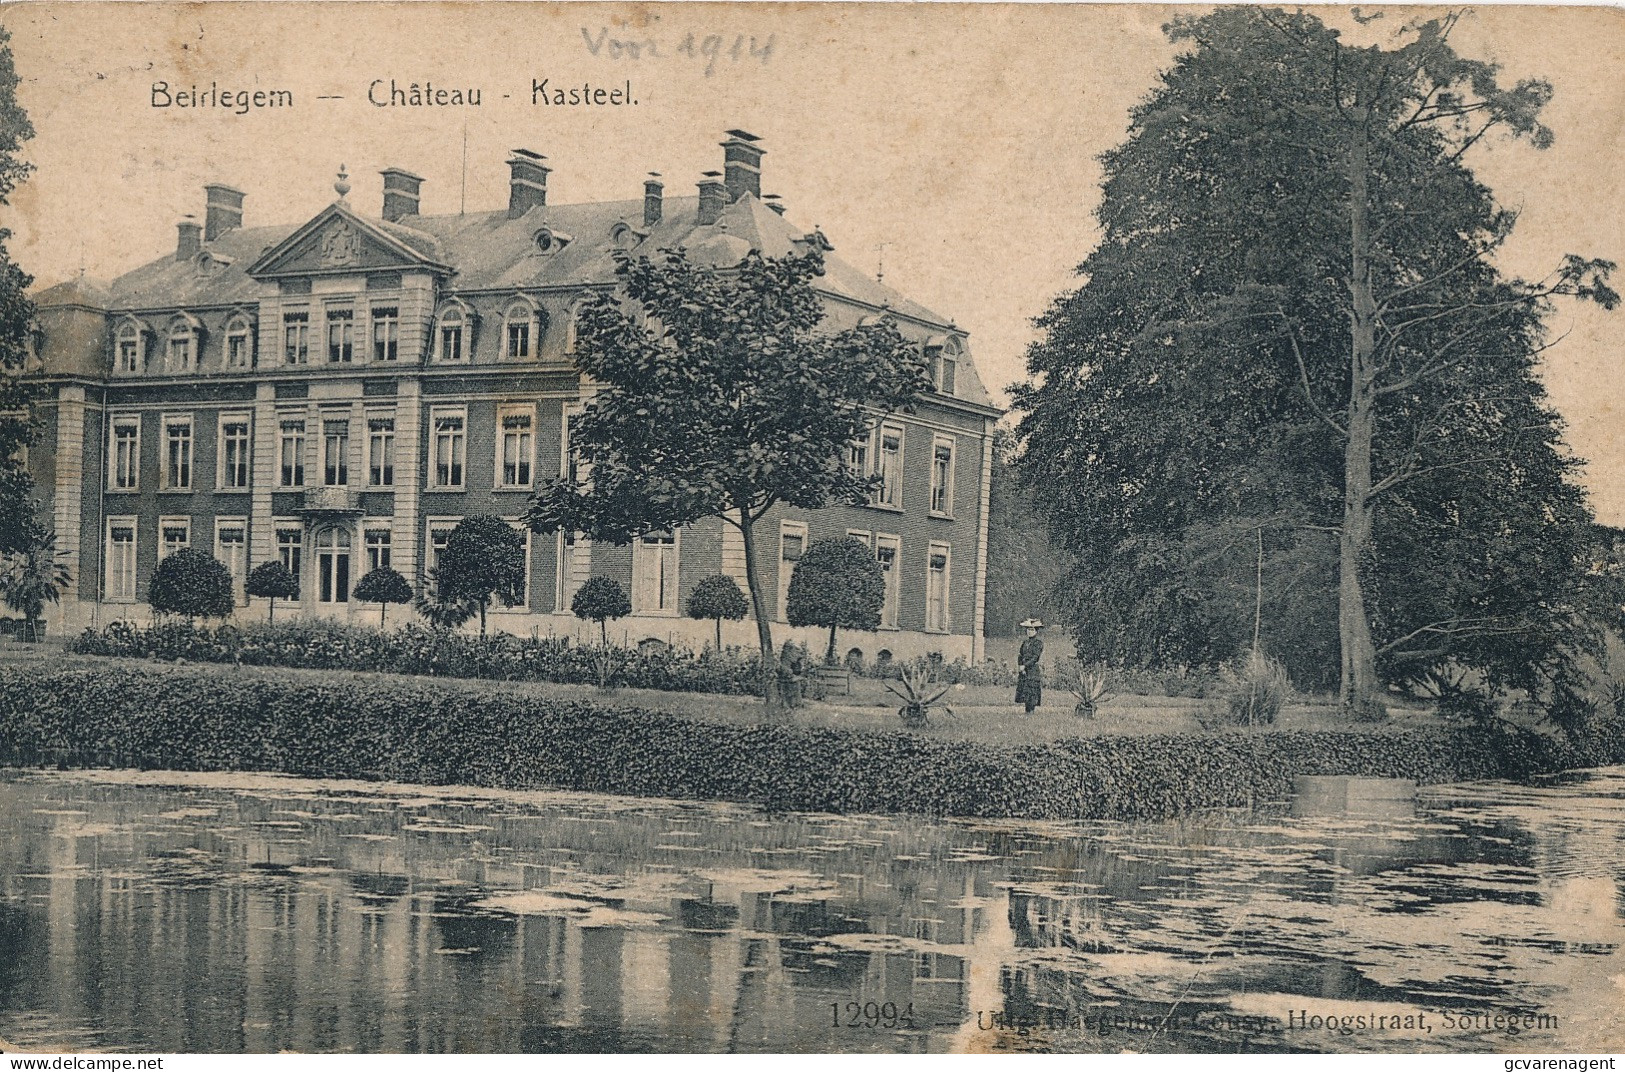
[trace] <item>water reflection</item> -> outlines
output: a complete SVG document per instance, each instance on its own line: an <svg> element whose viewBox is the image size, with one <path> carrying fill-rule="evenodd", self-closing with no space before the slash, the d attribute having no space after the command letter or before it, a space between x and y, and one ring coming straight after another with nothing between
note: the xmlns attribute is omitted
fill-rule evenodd
<svg viewBox="0 0 1625 1072"><path fill-rule="evenodd" d="M555 794L479 793L243 776L0 772L0 1036L20 1047L176 1051L911 1051L1011 1049L1097 1051L1616 1049L1620 984L1625 772L1613 770L1533 788L1493 784L1437 789L1317 782L1287 808L1209 814L1171 824L940 822L890 817L770 816L748 807Z"/></svg>

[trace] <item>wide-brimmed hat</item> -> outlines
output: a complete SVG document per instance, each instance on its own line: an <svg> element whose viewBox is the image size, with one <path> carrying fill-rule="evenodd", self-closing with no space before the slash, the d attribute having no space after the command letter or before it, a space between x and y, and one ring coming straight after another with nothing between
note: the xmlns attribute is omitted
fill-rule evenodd
<svg viewBox="0 0 1625 1072"><path fill-rule="evenodd" d="M1040 619L1034 618L1030 618L1020 623L1020 628L1043 628L1044 624Z"/></svg>

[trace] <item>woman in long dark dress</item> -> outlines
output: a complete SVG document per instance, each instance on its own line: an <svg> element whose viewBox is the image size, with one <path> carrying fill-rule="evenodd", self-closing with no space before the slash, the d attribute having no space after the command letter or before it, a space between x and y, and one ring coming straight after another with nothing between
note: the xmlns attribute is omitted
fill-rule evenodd
<svg viewBox="0 0 1625 1072"><path fill-rule="evenodd" d="M1032 714L1042 701L1042 679L1040 663L1044 648L1043 642L1038 635L1038 631L1044 624L1036 618L1030 618L1020 624L1027 630L1027 636L1019 649L1018 658L1019 673L1016 688L1015 702L1023 705L1027 714Z"/></svg>

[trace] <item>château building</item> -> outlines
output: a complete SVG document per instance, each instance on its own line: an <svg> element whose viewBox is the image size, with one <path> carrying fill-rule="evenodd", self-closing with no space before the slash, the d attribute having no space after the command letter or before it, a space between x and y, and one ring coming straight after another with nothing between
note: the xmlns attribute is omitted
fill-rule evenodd
<svg viewBox="0 0 1625 1072"><path fill-rule="evenodd" d="M614 285L614 252L684 247L694 261L726 270L753 249L772 257L828 240L797 226L759 183L763 148L752 134L729 131L720 172L706 172L694 197L668 197L654 174L629 201L552 205L544 157L521 149L511 155L509 204L493 211L420 215L423 179L398 167L381 172L381 212L363 213L341 172L337 200L306 222L245 227L245 193L226 185L208 185L202 222L182 220L173 251L104 285L82 278L37 293L44 427L29 460L76 578L59 613L61 629L148 616L147 585L159 559L183 546L206 549L227 565L238 582L239 616L265 616L264 602L244 597L241 582L254 565L277 558L301 580L294 613L371 620L350 591L368 569L387 564L418 584L461 517L487 513L519 521L537 484L566 463L568 418L582 405L583 383L572 359L574 314L589 295ZM953 324L831 255L819 284L831 331L887 314L927 353L935 388L908 414L878 417L869 441L853 445L849 462L882 478L870 505L781 510L768 518L764 579L776 591L779 622L793 566L811 540L848 534L870 546L888 578L882 630L841 634L842 650L979 658L993 424L999 417ZM619 546L531 534L525 603L492 614L494 627L527 634L575 632L570 597L589 575L613 576L630 591L634 613L616 624L628 640L704 641L711 627L681 614L696 583L720 571L744 582L744 552L736 529L715 518ZM731 622L727 642L754 644L754 625Z"/></svg>

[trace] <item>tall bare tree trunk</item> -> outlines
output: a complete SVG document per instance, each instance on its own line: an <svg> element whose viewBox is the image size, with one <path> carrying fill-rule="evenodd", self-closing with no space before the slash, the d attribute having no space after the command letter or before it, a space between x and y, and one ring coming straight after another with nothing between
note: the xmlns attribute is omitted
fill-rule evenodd
<svg viewBox="0 0 1625 1072"><path fill-rule="evenodd" d="M1340 703L1357 717L1373 717L1378 713L1375 653L1360 573L1360 563L1372 535L1372 451L1375 432L1375 380L1374 363L1377 309L1371 278L1368 188L1368 117L1362 108L1355 114L1349 155L1351 262L1351 372L1345 453L1345 499L1339 551L1339 629L1341 653Z"/></svg>
<svg viewBox="0 0 1625 1072"><path fill-rule="evenodd" d="M747 584L756 621L762 662L762 684L764 701L769 711L779 711L784 708L778 684L777 668L778 662L771 635L770 620L763 593L754 534L754 524L747 509L742 507L740 511L740 527L746 562Z"/></svg>

